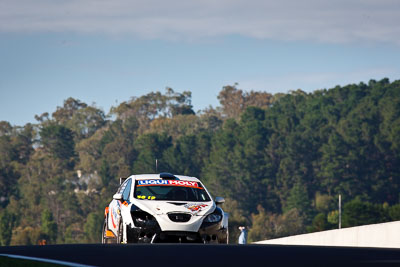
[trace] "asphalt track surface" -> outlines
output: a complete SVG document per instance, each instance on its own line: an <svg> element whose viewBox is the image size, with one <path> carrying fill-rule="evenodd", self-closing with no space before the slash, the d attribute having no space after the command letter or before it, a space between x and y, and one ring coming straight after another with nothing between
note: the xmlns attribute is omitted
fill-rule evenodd
<svg viewBox="0 0 400 267"><path fill-rule="evenodd" d="M259 266L400 266L400 249L328 247L306 246L260 245L217 245L187 244L129 244L125 245L109 244L79 244L75 245L22 246L0 247L0 254L17 255L63 261L93 266L137 266L144 267L155 266L159 267L170 266L199 266L203 267L218 266L242 266L246 267Z"/></svg>

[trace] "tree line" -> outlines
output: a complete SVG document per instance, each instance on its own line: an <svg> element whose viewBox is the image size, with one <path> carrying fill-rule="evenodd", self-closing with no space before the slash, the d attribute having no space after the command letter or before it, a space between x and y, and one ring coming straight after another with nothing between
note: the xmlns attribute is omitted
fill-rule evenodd
<svg viewBox="0 0 400 267"><path fill-rule="evenodd" d="M106 113L102 109L70 97L51 114L45 113L35 116L37 123L29 123L23 126L13 126L7 121L0 122L0 245L18 245L37 244L41 239L51 243L91 243L100 241L104 210L118 186L118 178L140 173L154 173L156 158L158 162L158 171L199 177L214 196L225 196L224 210L229 212L231 242L236 242L239 233L237 227L241 225L249 226L249 239L253 241L296 234L337 228L338 220L337 198L341 193L343 201L343 227L400 220L400 82L384 79L307 93L301 90L275 94L253 91L245 92L236 84L223 87L218 96L221 105L194 112L191 102L191 92L179 93L168 87L164 93L154 92L123 102Z"/></svg>

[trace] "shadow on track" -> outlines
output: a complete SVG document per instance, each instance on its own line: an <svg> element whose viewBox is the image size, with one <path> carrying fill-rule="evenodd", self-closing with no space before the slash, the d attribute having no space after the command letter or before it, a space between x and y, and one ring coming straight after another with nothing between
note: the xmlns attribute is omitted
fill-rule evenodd
<svg viewBox="0 0 400 267"><path fill-rule="evenodd" d="M218 266L242 266L246 267L257 266L373 266L400 266L400 249L329 247L305 246L261 245L212 245L190 244L139 244L117 245L91 244L72 244L70 245L26 246L0 247L0 254L9 254L71 262L94 266L141 266L145 267L154 266L162 267L167 266L199 266L203 267Z"/></svg>

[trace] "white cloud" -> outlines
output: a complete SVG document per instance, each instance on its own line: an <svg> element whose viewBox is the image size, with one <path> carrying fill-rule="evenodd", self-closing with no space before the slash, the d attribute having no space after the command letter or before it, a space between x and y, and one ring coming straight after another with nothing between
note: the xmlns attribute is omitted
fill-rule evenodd
<svg viewBox="0 0 400 267"><path fill-rule="evenodd" d="M341 43L362 41L377 42L386 42L400 44L400 2L396 0L286 0L273 1L257 0L171 0L167 1L161 0L48 0L0 0L0 32L60 32L64 31L104 33L109 34L130 34L144 38L171 39L189 40L230 35L239 35L255 38L281 40L302 40L333 43Z"/></svg>

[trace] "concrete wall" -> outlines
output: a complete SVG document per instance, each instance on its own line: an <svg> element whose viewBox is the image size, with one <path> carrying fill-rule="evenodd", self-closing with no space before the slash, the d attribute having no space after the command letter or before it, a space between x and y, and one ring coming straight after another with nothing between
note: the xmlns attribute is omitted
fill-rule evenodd
<svg viewBox="0 0 400 267"><path fill-rule="evenodd" d="M400 221L392 222L354 227L320 232L300 235L281 238L255 242L258 244L274 244L297 245L306 245L329 246L341 246L364 247L377 247L400 248Z"/></svg>

